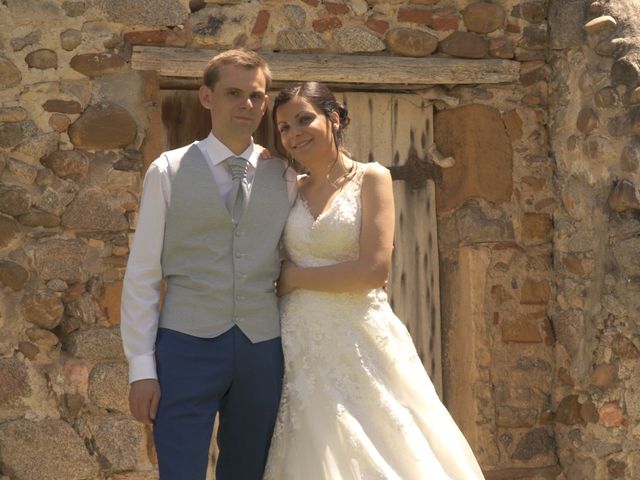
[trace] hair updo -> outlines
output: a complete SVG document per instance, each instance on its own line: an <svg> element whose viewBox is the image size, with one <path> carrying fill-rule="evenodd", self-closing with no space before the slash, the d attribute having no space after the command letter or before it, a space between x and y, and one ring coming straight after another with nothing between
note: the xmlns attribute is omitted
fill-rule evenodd
<svg viewBox="0 0 640 480"><path fill-rule="evenodd" d="M338 150L346 152L343 145L344 141L344 129L349 125L350 121L347 108L342 104L336 100L335 96L327 86L318 82L307 82L288 87L279 92L274 101L272 112L273 125L277 125L277 121L276 117L278 108L287 103L296 97L300 97L307 101L328 118L333 112L337 113L340 121L338 127L332 130L336 146ZM275 135L276 139L275 143L280 153L285 153L280 142L279 136L276 131Z"/></svg>

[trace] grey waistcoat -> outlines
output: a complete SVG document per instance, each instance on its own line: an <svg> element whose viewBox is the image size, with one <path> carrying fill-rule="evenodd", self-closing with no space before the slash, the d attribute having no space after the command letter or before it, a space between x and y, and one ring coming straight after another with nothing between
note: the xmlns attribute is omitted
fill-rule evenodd
<svg viewBox="0 0 640 480"><path fill-rule="evenodd" d="M167 213L161 264L168 289L161 311L159 326L202 338L210 338L220 335L237 324L253 343L280 336L279 313L277 299L274 292L274 281L278 278L280 270L278 244L290 209L283 163L275 159L259 161L253 182L248 204L239 224L235 226L219 192L211 171L199 148L194 144L186 150L184 155L169 159L171 198Z"/></svg>

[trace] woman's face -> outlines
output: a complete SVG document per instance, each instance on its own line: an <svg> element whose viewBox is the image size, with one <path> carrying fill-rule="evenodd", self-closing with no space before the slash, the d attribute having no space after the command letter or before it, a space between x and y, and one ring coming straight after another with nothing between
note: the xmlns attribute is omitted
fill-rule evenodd
<svg viewBox="0 0 640 480"><path fill-rule="evenodd" d="M280 135L282 145L291 156L304 165L320 161L330 162L335 156L336 147L333 133L334 125L336 129L339 122L338 113L332 113L331 117L327 117L312 104L303 98L295 97L288 102L279 106L276 115L276 126Z"/></svg>

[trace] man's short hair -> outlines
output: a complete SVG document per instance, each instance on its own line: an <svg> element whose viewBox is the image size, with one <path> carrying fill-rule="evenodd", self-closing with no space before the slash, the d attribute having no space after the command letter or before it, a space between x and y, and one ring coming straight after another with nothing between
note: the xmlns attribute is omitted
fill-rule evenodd
<svg viewBox="0 0 640 480"><path fill-rule="evenodd" d="M265 59L255 52L250 50L242 49L234 49L225 51L218 54L209 61L204 71L203 78L203 84L213 89L219 79L221 67L228 65L234 65L249 69L259 69L263 73L266 83L266 91L270 86L272 78L270 69Z"/></svg>

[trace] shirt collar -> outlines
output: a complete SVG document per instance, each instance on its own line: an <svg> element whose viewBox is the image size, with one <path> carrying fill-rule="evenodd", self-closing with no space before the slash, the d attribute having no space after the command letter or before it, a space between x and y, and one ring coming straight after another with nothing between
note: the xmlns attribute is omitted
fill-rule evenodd
<svg viewBox="0 0 640 480"><path fill-rule="evenodd" d="M209 156L213 165L218 165L231 156L237 156L211 132L206 138L200 142L203 145ZM256 168L261 149L257 147L252 138L250 144L244 151L237 155L248 160L249 164Z"/></svg>

